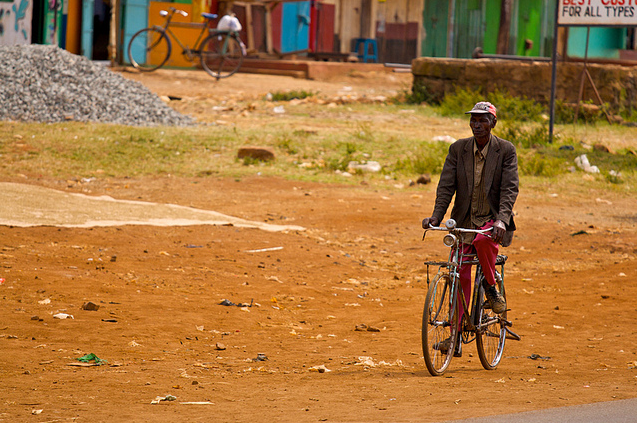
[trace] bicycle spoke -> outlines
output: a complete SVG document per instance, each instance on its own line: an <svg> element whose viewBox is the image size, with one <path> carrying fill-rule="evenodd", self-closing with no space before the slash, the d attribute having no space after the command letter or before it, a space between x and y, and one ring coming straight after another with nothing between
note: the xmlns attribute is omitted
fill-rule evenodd
<svg viewBox="0 0 637 423"><path fill-rule="evenodd" d="M128 46L128 57L131 64L137 69L144 71L152 71L157 69L165 64L169 57L171 52L171 44L169 39L166 34L162 30L154 28L146 28L139 31L132 37Z"/></svg>
<svg viewBox="0 0 637 423"><path fill-rule="evenodd" d="M201 52L201 63L203 68L212 76L218 79L227 77L237 72L242 63L244 55L240 42L235 36L229 33L222 33L209 36L202 43L200 48Z"/></svg>
<svg viewBox="0 0 637 423"><path fill-rule="evenodd" d="M457 327L454 317L455 309L451 298L450 279L448 274L440 274L432 281L425 302L422 323L422 343L425 362L430 373L435 376L443 374L448 366L453 355L453 341L456 337Z"/></svg>
<svg viewBox="0 0 637 423"><path fill-rule="evenodd" d="M484 291L481 280L479 282L478 295L479 303L475 310L478 315L478 319L479 323L477 329L476 345L481 363L485 369L492 370L496 368L500 361L503 353L506 336L506 329L505 325L506 317L506 311L501 316L494 313L484 295ZM502 295L505 296L502 284L500 287Z"/></svg>

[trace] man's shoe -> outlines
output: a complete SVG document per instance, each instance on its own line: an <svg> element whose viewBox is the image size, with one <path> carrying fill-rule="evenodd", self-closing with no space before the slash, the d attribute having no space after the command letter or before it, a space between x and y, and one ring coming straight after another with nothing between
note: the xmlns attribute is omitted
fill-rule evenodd
<svg viewBox="0 0 637 423"><path fill-rule="evenodd" d="M447 354L450 348L451 344L451 336L443 341L434 344L433 347L434 349L438 350L444 354ZM454 353L454 357L461 357L462 355L462 342L458 341L455 348Z"/></svg>
<svg viewBox="0 0 637 423"><path fill-rule="evenodd" d="M485 282L485 295L490 304L491 308L495 314L502 314L506 309L506 302L503 296L499 293L494 285L490 285Z"/></svg>

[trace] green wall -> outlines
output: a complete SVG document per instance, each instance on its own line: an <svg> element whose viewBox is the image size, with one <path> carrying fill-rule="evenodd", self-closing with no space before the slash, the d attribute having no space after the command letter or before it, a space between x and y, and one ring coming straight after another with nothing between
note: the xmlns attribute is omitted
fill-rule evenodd
<svg viewBox="0 0 637 423"><path fill-rule="evenodd" d="M619 59L619 50L625 48L626 28L621 28L591 27L589 40L588 57L593 58ZM586 46L587 27L570 27L568 37L568 46L567 53L569 57L585 58Z"/></svg>
<svg viewBox="0 0 637 423"><path fill-rule="evenodd" d="M500 21L500 0L487 0L486 7L486 15L485 19L486 23L483 46L483 52L486 54L496 54L497 48L497 43Z"/></svg>

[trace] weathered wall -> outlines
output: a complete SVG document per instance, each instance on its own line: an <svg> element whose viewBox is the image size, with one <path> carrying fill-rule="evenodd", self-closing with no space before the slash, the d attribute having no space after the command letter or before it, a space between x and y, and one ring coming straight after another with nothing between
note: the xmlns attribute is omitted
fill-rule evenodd
<svg viewBox="0 0 637 423"><path fill-rule="evenodd" d="M550 103L552 66L550 62L526 62L491 59L462 59L428 58L416 58L412 63L412 71L414 75L414 90L424 89L436 100L440 100L445 94L454 92L456 88L482 89L485 93L497 89L508 92L516 96L525 96L545 104ZM603 101L610 104L614 110L624 107L637 108L637 68L614 65L589 64L588 69ZM569 103L577 103L584 64L580 63L558 63L557 76L556 99ZM592 87L586 78L585 82L584 101L590 99L598 103Z"/></svg>
<svg viewBox="0 0 637 423"><path fill-rule="evenodd" d="M22 45L31 43L31 26L33 3L29 0L15 0L7 2L0 2L0 45L10 46L13 45Z"/></svg>

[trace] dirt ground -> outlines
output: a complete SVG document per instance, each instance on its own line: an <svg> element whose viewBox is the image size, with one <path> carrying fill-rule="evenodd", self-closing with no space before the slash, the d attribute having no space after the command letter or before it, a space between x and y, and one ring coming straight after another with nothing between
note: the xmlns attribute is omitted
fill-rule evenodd
<svg viewBox="0 0 637 423"><path fill-rule="evenodd" d="M268 232L257 229L222 226L70 228L0 226L0 299L0 379L2 386L0 421L60 422L283 421L407 421L434 422L636 397L637 387L636 323L637 217L634 200L612 192L582 191L536 183L523 186L515 210L519 230L512 246L502 251L509 256L505 277L513 328L523 340L507 342L504 357L496 371L483 371L473 344L465 346L463 358L454 358L444 377L428 376L420 345L421 312L427 287L424 261L445 256L440 235L421 240L420 220L431 212L436 188L431 185L390 190L366 186L325 185L254 176L240 181L210 177L194 179L169 177L119 180L105 179L90 182L91 195L108 195L118 199L176 204L214 211L248 220L302 226L304 231ZM160 95L195 97L192 85L198 81L197 96L218 99L225 95L262 96L274 87L314 89L337 93L345 87L381 96L410 82L406 75L378 84L378 78L348 77L338 81L305 81L285 77L241 74L215 84L204 73L161 71L153 75L123 74L141 81ZM108 362L100 366L79 367L76 359L90 353ZM25 182L52 187L57 181L40 180ZM94 311L81 309L88 301L100 306ZM72 314L74 319L54 319L56 313ZM379 331L355 331L363 323ZM224 300L252 307L219 305ZM174 396L155 405L152 400ZM313 371L321 365L330 371ZM67 192L83 192L76 186Z"/></svg>

